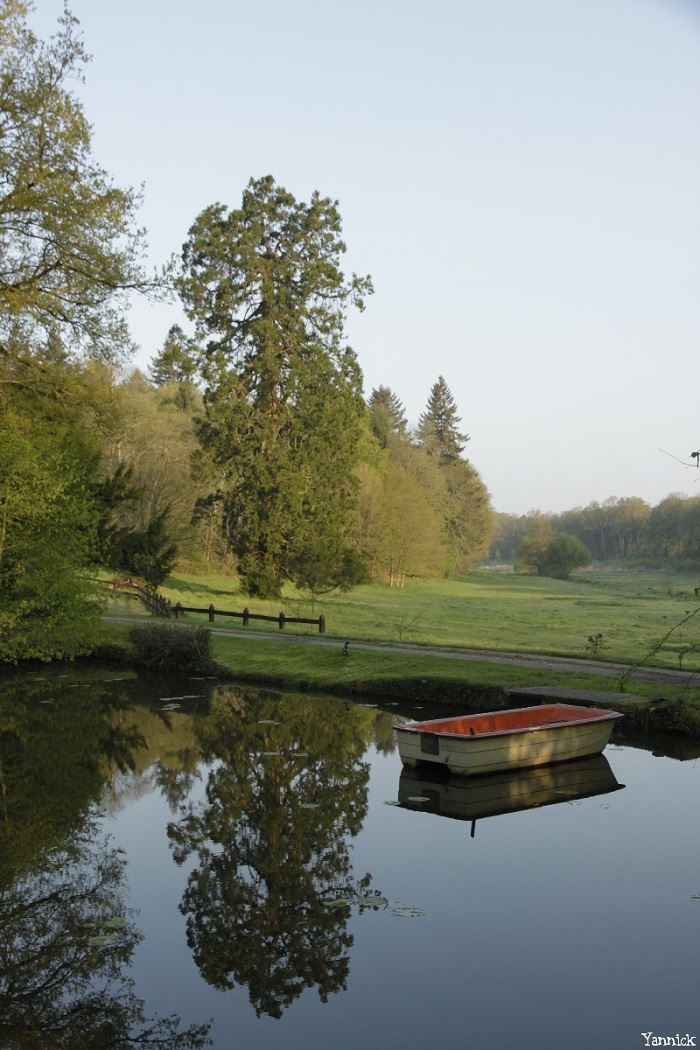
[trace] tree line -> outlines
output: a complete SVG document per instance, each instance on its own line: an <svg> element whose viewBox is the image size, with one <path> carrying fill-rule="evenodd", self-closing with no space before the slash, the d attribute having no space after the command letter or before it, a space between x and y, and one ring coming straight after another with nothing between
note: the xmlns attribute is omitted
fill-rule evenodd
<svg viewBox="0 0 700 1050"><path fill-rule="evenodd" d="M601 503L595 502L557 514L544 514L536 510L524 515L495 513L493 535L487 557L490 562L514 563L526 538L548 529L557 534L566 534L575 537L588 551L592 560L603 562L637 563L667 561L691 564L700 563L700 497L671 494L654 506L639 497L611 498Z"/></svg>
<svg viewBox="0 0 700 1050"><path fill-rule="evenodd" d="M49 42L39 41L27 26L27 5L19 0L0 1L0 659L73 656L94 646L100 610L94 576L101 566L159 584L178 561L235 569L243 592L263 598L279 596L288 581L316 595L382 577L399 587L408 575L463 573L486 552L492 517L488 493L477 471L462 455L467 439L445 378L437 379L417 427L410 431L400 399L386 386L363 397L361 369L344 333L348 309L363 309L372 279L342 272L342 225L337 203L314 192L309 202L298 201L270 176L250 180L238 208L214 203L194 219L180 257L152 275L146 272L143 233L137 225L138 194L118 187L92 157L90 128L75 90L87 60L76 21L67 10ZM127 301L132 294L181 299L192 333L173 327L152 359L149 376L124 370L133 349L125 320Z"/></svg>

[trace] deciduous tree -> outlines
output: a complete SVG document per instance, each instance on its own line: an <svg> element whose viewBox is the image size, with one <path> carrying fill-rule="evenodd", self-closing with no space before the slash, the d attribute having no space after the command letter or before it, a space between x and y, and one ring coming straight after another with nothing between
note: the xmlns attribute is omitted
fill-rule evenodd
<svg viewBox="0 0 700 1050"><path fill-rule="evenodd" d="M91 128L72 85L80 81L87 58L74 18L67 9L60 21L57 34L47 42L40 42L25 23L29 5L18 0L0 0L0 346L5 353L10 337L37 348L58 337L63 345L110 358L129 345L123 310L126 296L133 290L156 293L158 281L146 279L141 265L144 251L143 233L134 224L139 197L131 190L118 188L91 155Z"/></svg>

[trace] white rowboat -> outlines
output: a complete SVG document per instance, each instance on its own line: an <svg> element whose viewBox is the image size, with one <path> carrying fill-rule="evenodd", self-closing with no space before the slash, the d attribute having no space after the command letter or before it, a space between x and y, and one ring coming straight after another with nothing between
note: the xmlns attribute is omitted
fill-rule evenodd
<svg viewBox="0 0 700 1050"><path fill-rule="evenodd" d="M609 740L615 720L624 716L616 711L562 704L549 704L538 706L395 725L401 762L408 767L415 767L424 762L446 767L452 774L471 776L574 760L601 753Z"/></svg>

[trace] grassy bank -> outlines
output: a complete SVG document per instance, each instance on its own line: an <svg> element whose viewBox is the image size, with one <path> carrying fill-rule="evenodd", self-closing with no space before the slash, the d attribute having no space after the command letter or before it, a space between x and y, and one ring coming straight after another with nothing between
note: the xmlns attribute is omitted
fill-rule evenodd
<svg viewBox="0 0 700 1050"><path fill-rule="evenodd" d="M693 591L698 582L696 574L667 572L580 572L567 581L482 571L460 580L409 580L400 591L382 583L358 588L349 594L331 595L313 603L290 588L281 601L263 602L240 595L234 578L220 576L198 577L172 574L161 592L175 604L242 611L246 605L252 613L293 616L325 616L328 637L376 642L406 642L430 646L534 653L634 663L644 659L687 614L700 607ZM657 666L700 671L700 614L672 632L649 662ZM313 627L288 624L284 634L313 634ZM184 623L207 623L205 614L185 614ZM249 632L274 629L274 625L251 622ZM240 626L240 621L220 619L220 626ZM600 636L594 653L589 638Z"/></svg>
<svg viewBox="0 0 700 1050"><path fill-rule="evenodd" d="M694 594L695 574L666 571L619 572L605 571L580 572L567 581L481 571L460 580L409 580L401 591L377 584L312 602L291 588L280 602L255 601L238 593L236 579L220 576L198 577L173 574L161 592L174 603L193 606L277 615L317 617L323 612L327 625L325 640L339 643L330 647L299 644L294 635L319 638L315 628L305 625L288 625L278 634L274 624L251 621L246 638L213 637L214 658L231 676L284 688L498 706L508 688L543 685L611 692L619 690L619 670L612 670L608 678L582 672L542 670L529 666L441 658L419 653L420 645L446 651L464 649L566 657L632 665L639 664L698 672L700 682L700 608ZM668 715L674 729L700 735L700 689L633 682L627 690L648 700L662 693L676 705ZM410 647L399 652L360 650L355 643L362 641L382 645L399 642ZM137 605L113 602L110 612L144 617ZM207 615L186 613L184 623L206 626ZM220 618L214 625L241 628L241 621ZM342 656L342 642L350 641L351 657ZM112 636L126 638L125 630L113 625ZM275 641L260 639L260 633L273 630Z"/></svg>
<svg viewBox="0 0 700 1050"><path fill-rule="evenodd" d="M225 672L242 681L262 683L285 689L304 689L353 695L400 698L408 700L501 707L507 689L528 686L555 685L569 689L582 689L615 693L619 692L619 672L612 669L608 677L582 671L546 670L534 667L427 655L417 650L367 650L358 647L356 634L351 641L349 658L342 654L342 642L351 632L336 633L337 644L324 645L304 644L286 632L266 641L251 624L248 637L212 636L213 656ZM669 686L663 688L663 695L672 702L664 727L695 735L700 734L700 705L696 699L697 690ZM530 581L542 584L543 603L536 602L531 589L527 603L530 619L521 626L524 637L536 638L538 616L548 620L549 612L546 603L552 581ZM533 645L529 651L582 658L587 651L557 649L553 632L546 647ZM655 684L634 681L627 690L648 700L658 697L661 688ZM499 599L505 604L512 580L499 579L489 592L493 604L492 619ZM387 612L392 598L396 601L392 615L398 615L404 595L388 592L377 591L377 601ZM426 633L412 644L436 645L429 622L439 617L433 609L425 620ZM108 628L113 641L126 641L128 627L115 624ZM433 602L439 606L450 584L436 583ZM658 594L645 600L646 608L660 602L667 611L670 606ZM310 627L300 627L295 630L319 641L318 636ZM453 585L463 601L468 581ZM365 640L377 643L393 641L377 633ZM207 618L188 614L184 621L204 624ZM505 649L526 653L524 645L514 646L511 639ZM460 610L463 622L470 618L473 610L467 607ZM484 581L476 581L476 589L492 587L489 577ZM448 635L456 655L459 649L453 633ZM252 610L264 607L264 603L247 602ZM226 621L224 625L240 628L240 621ZM574 628L559 628L556 638ZM200 600L214 591L201 589ZM222 608L224 603L212 596L210 600ZM371 604L372 594L362 600ZM330 631L324 640L331 643ZM225 607L236 608L234 601ZM201 580L191 583L202 587ZM496 649L494 644L482 648Z"/></svg>

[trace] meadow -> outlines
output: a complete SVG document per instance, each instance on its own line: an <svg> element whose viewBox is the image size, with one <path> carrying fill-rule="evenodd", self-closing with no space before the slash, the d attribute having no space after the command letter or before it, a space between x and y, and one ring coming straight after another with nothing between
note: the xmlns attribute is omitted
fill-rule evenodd
<svg viewBox="0 0 700 1050"><path fill-rule="evenodd" d="M327 626L324 641L339 645L300 645L294 635L319 638L317 627L287 624L283 632L273 623L250 621L245 638L213 636L214 657L241 678L265 680L282 686L357 691L373 687L379 691L389 683L439 681L444 689L452 682L469 682L495 688L546 683L609 691L620 689L620 670L611 667L610 677L596 677L581 670L555 672L532 667L450 659L423 653L424 647L452 654L462 650L567 657L632 666L639 664L700 672L700 600L695 597L696 576L672 571L582 571L565 581L481 569L459 580L408 580L401 590L379 583L312 601L292 589L278 602L257 601L239 594L235 577L173 574L160 591L174 604L240 611L247 606L253 614L318 617L323 612ZM133 602L111 601L111 614L143 616ZM634 682L631 691L649 696L659 695L658 685ZM182 623L208 625L206 614L183 614ZM213 625L242 630L241 620L221 617ZM379 648L370 652L352 646L357 641L372 643ZM352 660L340 656L343 642L350 641ZM126 629L114 624L111 631L123 636ZM680 688L668 687L663 693L673 696ZM262 640L261 635L272 633L275 640Z"/></svg>
<svg viewBox="0 0 700 1050"><path fill-rule="evenodd" d="M624 663L637 663L660 645L651 662L658 666L688 669L700 666L700 615L677 629L661 644L667 633L700 606L693 591L699 580L694 574L669 572L593 571L577 573L568 581L482 570L456 580L408 580L400 590L379 582L343 594L333 594L313 602L290 587L280 602L257 601L239 594L235 577L172 575L160 592L173 603L238 611L247 606L251 613L308 617L326 616L326 636L346 640L412 644L421 646L506 651L576 657L594 656L590 646L595 645L597 658ZM315 629L304 625L287 625L284 632L307 634ZM252 621L248 631L275 630L275 625ZM186 614L182 619L192 623L207 623L206 615ZM221 618L216 624L240 628L240 621ZM588 639L600 635L596 645Z"/></svg>

